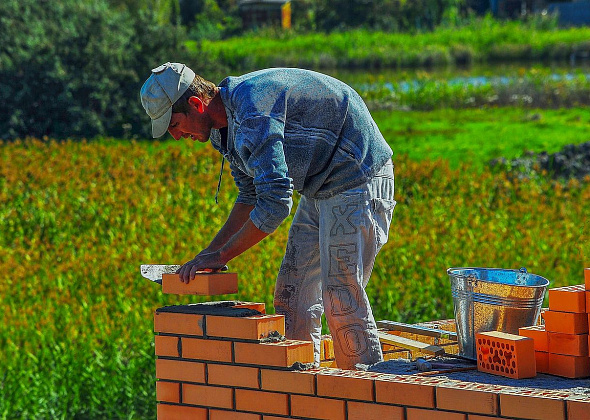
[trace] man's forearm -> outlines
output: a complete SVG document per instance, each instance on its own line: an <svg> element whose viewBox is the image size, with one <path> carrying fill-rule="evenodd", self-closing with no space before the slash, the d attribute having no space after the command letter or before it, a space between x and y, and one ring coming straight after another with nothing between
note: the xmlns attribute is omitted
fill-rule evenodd
<svg viewBox="0 0 590 420"><path fill-rule="evenodd" d="M236 257L255 245L263 239L269 234L257 228L249 218L237 233L233 235L225 245L219 249L221 259L224 261L229 261Z"/></svg>
<svg viewBox="0 0 590 420"><path fill-rule="evenodd" d="M206 249L208 251L217 251L226 244L244 225L250 218L250 213L254 207L254 206L241 203L235 203L226 222Z"/></svg>

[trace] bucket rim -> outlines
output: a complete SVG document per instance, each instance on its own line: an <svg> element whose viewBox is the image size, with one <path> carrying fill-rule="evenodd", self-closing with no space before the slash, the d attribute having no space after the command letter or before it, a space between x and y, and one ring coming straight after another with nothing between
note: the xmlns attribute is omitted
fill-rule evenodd
<svg viewBox="0 0 590 420"><path fill-rule="evenodd" d="M518 273L521 270L517 269L498 268L488 267L451 267L447 269L447 274L456 278L461 279L467 279L468 276L456 274L451 271L455 270L488 270L514 272ZM540 275L528 272L528 274L542 280L544 284L533 285L509 284L513 287L538 288L545 288L549 285L550 281L544 277ZM488 280L478 279L476 280L487 283L497 283Z"/></svg>

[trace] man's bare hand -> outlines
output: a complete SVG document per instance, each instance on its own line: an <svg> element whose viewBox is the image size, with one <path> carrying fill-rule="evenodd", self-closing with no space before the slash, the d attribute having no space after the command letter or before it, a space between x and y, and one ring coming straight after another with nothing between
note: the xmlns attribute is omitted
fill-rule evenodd
<svg viewBox="0 0 590 420"><path fill-rule="evenodd" d="M200 271L215 272L224 269L226 262L221 260L219 251L211 252L200 253L191 260L182 265L175 273L180 274L180 280L187 284L194 279L196 273Z"/></svg>

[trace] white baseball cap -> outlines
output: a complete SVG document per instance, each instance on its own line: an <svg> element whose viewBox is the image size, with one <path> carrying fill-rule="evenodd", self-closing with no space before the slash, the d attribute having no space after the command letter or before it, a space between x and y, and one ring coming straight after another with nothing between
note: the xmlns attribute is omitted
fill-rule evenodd
<svg viewBox="0 0 590 420"><path fill-rule="evenodd" d="M170 123L172 112L172 106L185 92L189 87L193 81L195 74L191 69L184 64L167 62L159 67L152 69L152 73L143 85L140 92L141 101L144 108L152 121L152 133L154 139L163 136L167 131Z"/></svg>

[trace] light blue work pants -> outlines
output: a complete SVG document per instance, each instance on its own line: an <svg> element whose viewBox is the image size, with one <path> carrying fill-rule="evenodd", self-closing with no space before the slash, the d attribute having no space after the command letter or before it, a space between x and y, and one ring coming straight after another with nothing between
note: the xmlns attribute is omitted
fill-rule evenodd
<svg viewBox="0 0 590 420"><path fill-rule="evenodd" d="M336 361L339 368L352 369L359 363L369 365L383 360L375 322L365 288L369 280L377 253L386 242L395 204L393 164L390 160L374 177L364 184L327 199L317 200L302 196L290 228L286 252L277 278L274 301L276 313L285 315L287 338L314 341L315 364L319 366L320 356L321 316L325 310L326 319L333 339Z"/></svg>

